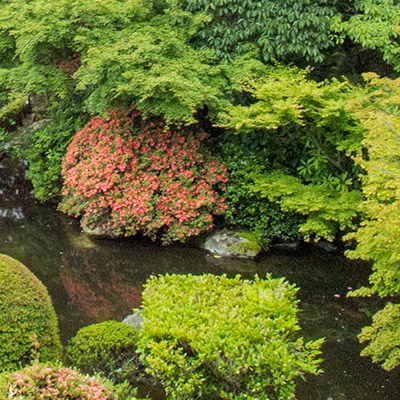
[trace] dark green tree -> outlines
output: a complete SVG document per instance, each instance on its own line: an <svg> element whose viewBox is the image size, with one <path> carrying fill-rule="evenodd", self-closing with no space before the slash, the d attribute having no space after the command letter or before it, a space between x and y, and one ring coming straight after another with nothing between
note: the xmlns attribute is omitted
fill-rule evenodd
<svg viewBox="0 0 400 400"><path fill-rule="evenodd" d="M321 62L324 57L324 51L334 43L330 38L330 30L331 18L338 13L331 0L301 0L297 1L283 0L179 0L182 7L194 13L206 16L205 22L203 27L196 36L195 43L198 48L209 48L215 51L218 59L231 60L247 52L252 48L256 48L259 54L259 58L267 62L274 60L302 62Z"/></svg>
<svg viewBox="0 0 400 400"><path fill-rule="evenodd" d="M346 37L359 44L364 48L378 50L381 54L385 62L393 67L396 71L400 71L400 48L399 44L400 34L400 10L398 1L394 0L354 0L354 9L352 15L335 16L332 21L332 28L337 34L337 41L342 44Z"/></svg>

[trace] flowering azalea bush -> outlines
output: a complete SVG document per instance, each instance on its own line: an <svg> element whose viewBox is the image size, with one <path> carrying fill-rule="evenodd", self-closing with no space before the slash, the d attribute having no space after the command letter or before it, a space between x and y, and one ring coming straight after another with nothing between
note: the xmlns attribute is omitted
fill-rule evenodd
<svg viewBox="0 0 400 400"><path fill-rule="evenodd" d="M94 400L104 400L119 399L107 388L98 382L96 378L85 376L69 368L48 366L44 364L35 364L20 371L7 375L1 385L1 391L2 399L30 399L34 400L39 399L48 400L67 399Z"/></svg>
<svg viewBox="0 0 400 400"><path fill-rule="evenodd" d="M226 168L206 150L202 143L206 135L198 135L166 128L163 122L146 120L136 111L120 114L112 110L107 118L95 118L76 134L63 161L62 171L64 180L63 199L60 208L64 212L77 216L83 216L80 223L91 228L99 228L106 234L131 236L140 231L154 240L159 235L163 242L180 241L213 227L213 214L222 214L225 209L224 199L218 194L218 190L224 190L227 179Z"/></svg>

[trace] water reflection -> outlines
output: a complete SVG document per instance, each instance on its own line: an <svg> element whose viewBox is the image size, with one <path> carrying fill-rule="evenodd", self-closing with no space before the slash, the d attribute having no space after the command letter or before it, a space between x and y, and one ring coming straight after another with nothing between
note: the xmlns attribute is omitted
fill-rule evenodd
<svg viewBox="0 0 400 400"><path fill-rule="evenodd" d="M324 336L326 340L323 349L323 367L326 373L317 377L308 377L307 382L298 382L297 400L339 399L358 400L398 400L399 372L387 373L367 359L359 358L360 346L355 338L364 325L369 322L369 317L381 304L373 300L345 298L350 287L356 288L366 283L370 266L360 262L351 262L343 257L311 248L304 248L302 252L287 253L280 251L271 252L258 261L238 261L219 259L208 256L200 249L177 245L165 247L141 239L126 239L121 241L95 240L83 235L76 220L65 217L53 208L35 202L24 176L25 165L21 163L13 164L7 160L2 160L0 170L0 252L11 255L29 267L47 286L59 318L60 331L64 342L82 326L110 319L120 320L141 303L141 290L148 277L153 274L176 273L209 273L235 275L240 272L245 278L252 278L256 273L262 277L268 272L277 277L284 276L299 287L302 333L308 339Z"/></svg>
<svg viewBox="0 0 400 400"><path fill-rule="evenodd" d="M79 249L78 251L63 253L61 260L62 266L60 274L62 282L71 302L73 303L80 313L85 314L96 322L100 322L111 319L122 320L126 315L130 314L133 307L139 307L141 303L141 298L142 284L140 280L135 279L135 275L130 270L126 275L123 270L124 268L123 261L118 258L114 259L105 258L91 249ZM103 264L99 262L99 257L104 260Z"/></svg>

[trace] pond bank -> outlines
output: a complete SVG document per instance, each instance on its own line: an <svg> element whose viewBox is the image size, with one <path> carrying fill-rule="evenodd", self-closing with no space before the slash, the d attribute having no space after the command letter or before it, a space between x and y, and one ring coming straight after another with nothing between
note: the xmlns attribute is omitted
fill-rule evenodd
<svg viewBox="0 0 400 400"><path fill-rule="evenodd" d="M378 305L371 301L345 298L349 288L356 288L366 283L370 270L368 264L348 260L343 256L306 246L300 251L273 250L256 261L244 260L227 260L210 256L201 249L187 247L183 245L161 246L146 240L128 239L116 241L101 239L91 239L81 233L76 220L66 217L50 206L37 203L30 193L30 187L25 178L25 165L4 159L0 163L0 251L17 259L30 268L47 286L57 312L62 338L65 343L81 327L91 323L112 319L121 320L135 307L140 306L142 286L150 275L167 273L196 274L207 273L235 275L239 273L250 279L255 274L262 276L269 272L275 277L284 276L299 287L302 333L307 338L326 337L323 353L325 374L317 377L309 377L306 383L298 382L297 400L339 399L358 400L396 400L398 396L399 373L395 371L388 373L370 361L359 356L360 347L356 337L362 327L370 321L368 316Z"/></svg>

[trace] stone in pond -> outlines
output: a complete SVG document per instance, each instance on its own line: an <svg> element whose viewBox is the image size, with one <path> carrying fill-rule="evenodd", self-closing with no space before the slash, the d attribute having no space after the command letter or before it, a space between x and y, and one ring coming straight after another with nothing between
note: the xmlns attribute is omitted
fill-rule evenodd
<svg viewBox="0 0 400 400"><path fill-rule="evenodd" d="M122 322L130 326L132 326L136 328L137 329L141 329L143 321L143 318L140 311L138 311L134 313L127 316Z"/></svg>
<svg viewBox="0 0 400 400"><path fill-rule="evenodd" d="M247 259L248 258L254 258L262 251L262 247L251 233L245 232L221 231L206 239L204 246L205 249L213 255L218 257L239 258Z"/></svg>
<svg viewBox="0 0 400 400"><path fill-rule="evenodd" d="M102 228L101 226L95 226L91 227L86 221L85 217L81 217L81 224L82 232L87 235L94 237L103 238L109 238L114 239L118 238L122 236L111 230Z"/></svg>

